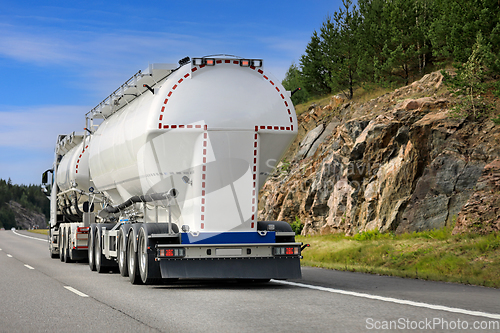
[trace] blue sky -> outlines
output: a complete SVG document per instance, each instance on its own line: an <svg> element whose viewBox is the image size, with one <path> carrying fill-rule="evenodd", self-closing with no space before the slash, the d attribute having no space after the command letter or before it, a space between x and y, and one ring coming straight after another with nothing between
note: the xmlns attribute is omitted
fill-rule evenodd
<svg viewBox="0 0 500 333"><path fill-rule="evenodd" d="M2 179L10 179L17 184L39 184L42 172L52 166L54 146L57 135L82 130L85 124L85 114L139 70L147 68L148 63L174 63L186 56L194 57L215 54L232 54L249 58L263 58L266 69L281 80L292 62L298 63L314 29L319 29L326 16L339 8L340 0L328 1L259 1L194 0L186 1L154 0L150 1L23 1L0 0L0 175Z"/></svg>

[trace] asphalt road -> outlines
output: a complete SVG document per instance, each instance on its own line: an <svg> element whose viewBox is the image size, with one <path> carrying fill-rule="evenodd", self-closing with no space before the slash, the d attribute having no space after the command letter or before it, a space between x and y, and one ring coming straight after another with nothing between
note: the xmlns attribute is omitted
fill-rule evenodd
<svg viewBox="0 0 500 333"><path fill-rule="evenodd" d="M128 280L115 273L98 274L90 271L86 263L65 264L56 259L50 259L45 237L23 231L10 231L0 231L0 332L244 332L432 332L455 332L459 330L469 332L500 332L500 290L487 288L310 268L303 267L303 280L275 281L262 285L249 285L232 282L182 281L172 285L140 286L131 285Z"/></svg>

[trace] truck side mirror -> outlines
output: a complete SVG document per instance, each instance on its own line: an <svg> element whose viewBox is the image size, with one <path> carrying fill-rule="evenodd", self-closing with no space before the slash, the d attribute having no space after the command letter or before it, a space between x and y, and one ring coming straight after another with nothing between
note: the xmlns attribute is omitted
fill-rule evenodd
<svg viewBox="0 0 500 333"><path fill-rule="evenodd" d="M47 184L48 182L48 174L49 172L53 173L53 169L49 169L45 171L42 175L42 184Z"/></svg>

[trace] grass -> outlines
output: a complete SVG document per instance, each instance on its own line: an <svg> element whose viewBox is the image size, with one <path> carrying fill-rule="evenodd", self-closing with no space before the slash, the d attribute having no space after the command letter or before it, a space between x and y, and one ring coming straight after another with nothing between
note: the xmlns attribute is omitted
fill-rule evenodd
<svg viewBox="0 0 500 333"><path fill-rule="evenodd" d="M47 235L48 233L48 229L30 229L32 230L28 230L28 231L33 233Z"/></svg>
<svg viewBox="0 0 500 333"><path fill-rule="evenodd" d="M365 85L365 87L358 87L354 89L353 99L349 102L358 103L364 103L373 99L381 96L394 90L391 88L386 88L373 84L371 85ZM307 111L312 103L322 107L329 104L331 97L338 94L333 94L324 96L314 97L310 99L306 102L295 106L295 110L297 115L299 115Z"/></svg>
<svg viewBox="0 0 500 333"><path fill-rule="evenodd" d="M475 234L468 234L452 235L450 227L442 229L401 235L387 234L381 234L377 232L366 232L350 237L339 235L311 236L298 236L296 240L312 245L303 251L302 265L333 269L429 280L464 283L499 288L500 284L500 234L481 235Z"/></svg>

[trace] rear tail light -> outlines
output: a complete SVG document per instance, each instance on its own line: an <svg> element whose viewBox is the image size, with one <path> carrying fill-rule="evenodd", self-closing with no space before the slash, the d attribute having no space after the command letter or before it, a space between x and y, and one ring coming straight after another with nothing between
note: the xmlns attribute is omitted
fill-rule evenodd
<svg viewBox="0 0 500 333"><path fill-rule="evenodd" d="M88 233L90 228L91 227L77 227L77 233Z"/></svg>
<svg viewBox="0 0 500 333"><path fill-rule="evenodd" d="M163 249L158 249L157 254L158 257L163 258L176 258L185 257L185 252L186 254L185 248L161 248Z"/></svg>
<svg viewBox="0 0 500 333"><path fill-rule="evenodd" d="M285 247L274 247L273 252L274 255L277 256L295 256L300 255L300 247L296 246L287 246Z"/></svg>

